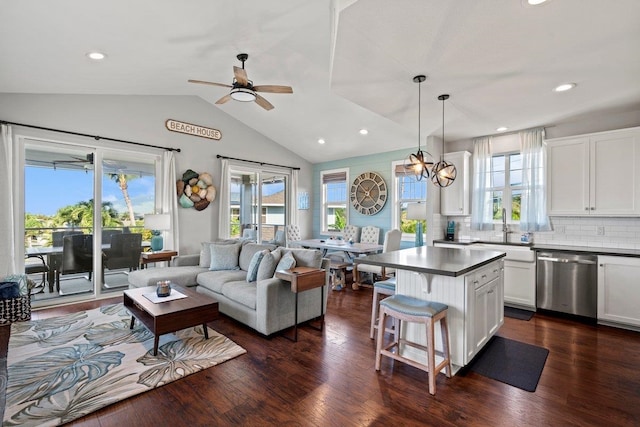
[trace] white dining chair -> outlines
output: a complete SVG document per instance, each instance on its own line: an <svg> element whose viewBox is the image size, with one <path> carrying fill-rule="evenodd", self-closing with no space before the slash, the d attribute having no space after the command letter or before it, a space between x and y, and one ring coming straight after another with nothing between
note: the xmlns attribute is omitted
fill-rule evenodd
<svg viewBox="0 0 640 427"><path fill-rule="evenodd" d="M381 277L381 280L386 280L390 274L395 273L395 269L389 269L384 267L365 264L354 264L353 274L354 288L360 285L360 276L362 272L370 273ZM400 249L402 233L399 229L393 229L386 232L383 245L383 253Z"/></svg>
<svg viewBox="0 0 640 427"><path fill-rule="evenodd" d="M380 228L373 226L366 226L362 228L360 239L360 243L367 243L378 244L379 238Z"/></svg>

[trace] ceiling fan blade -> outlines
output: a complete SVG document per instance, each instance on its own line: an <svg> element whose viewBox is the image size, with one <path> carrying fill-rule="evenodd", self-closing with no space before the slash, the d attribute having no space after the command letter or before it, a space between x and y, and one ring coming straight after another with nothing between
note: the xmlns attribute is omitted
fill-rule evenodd
<svg viewBox="0 0 640 427"><path fill-rule="evenodd" d="M214 103L217 104L223 104L227 102L232 99L230 95L228 94L224 96Z"/></svg>
<svg viewBox="0 0 640 427"><path fill-rule="evenodd" d="M289 86L271 85L260 85L258 86L254 86L254 90L258 92L273 93L284 93L289 94L293 93L293 89Z"/></svg>
<svg viewBox="0 0 640 427"><path fill-rule="evenodd" d="M232 87L231 85L218 83L205 81L189 79L188 82L193 83L209 85L218 86L229 88L233 88Z"/></svg>
<svg viewBox="0 0 640 427"><path fill-rule="evenodd" d="M234 73L234 77L235 75L236 80L240 85L245 86L248 84L248 79L246 71L242 68L240 68L236 66L233 67Z"/></svg>
<svg viewBox="0 0 640 427"><path fill-rule="evenodd" d="M255 102L263 108L268 111L273 109L274 107L271 103L264 98L257 94L256 93L256 97Z"/></svg>

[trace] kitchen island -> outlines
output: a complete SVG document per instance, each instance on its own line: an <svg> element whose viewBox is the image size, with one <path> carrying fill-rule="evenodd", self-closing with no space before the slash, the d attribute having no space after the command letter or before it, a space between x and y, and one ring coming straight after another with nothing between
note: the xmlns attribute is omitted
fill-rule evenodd
<svg viewBox="0 0 640 427"><path fill-rule="evenodd" d="M423 246L419 247L355 258L355 264L367 264L395 269L397 278L396 293L447 304L449 308L447 317L450 337L450 352L454 372L469 362L497 331L504 322L503 281L503 258L507 254L497 251L441 248ZM413 341L426 344L425 325L413 324L405 324L401 332L402 336ZM403 355L414 360L425 360L426 352L412 348L405 348ZM442 340L436 327L436 350L442 350Z"/></svg>

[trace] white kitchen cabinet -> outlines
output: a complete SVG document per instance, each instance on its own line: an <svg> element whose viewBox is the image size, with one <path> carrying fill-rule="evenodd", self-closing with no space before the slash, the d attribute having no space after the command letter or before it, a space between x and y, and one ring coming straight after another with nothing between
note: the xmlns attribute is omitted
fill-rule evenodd
<svg viewBox="0 0 640 427"><path fill-rule="evenodd" d="M472 154L466 151L461 152L445 153L443 158L456 166L457 175L455 180L451 185L440 190L441 198L441 214L450 216L463 215L470 215L470 184L469 161Z"/></svg>
<svg viewBox="0 0 640 427"><path fill-rule="evenodd" d="M625 129L579 136L547 140L548 215L553 216L582 216L586 215L599 216L640 216L640 128Z"/></svg>
<svg viewBox="0 0 640 427"><path fill-rule="evenodd" d="M500 289L500 278L494 278L493 280L475 289L474 296L474 337L473 348L474 354L478 352L494 334L502 323L500 321L500 313L503 313L503 308L499 307L500 301L499 295Z"/></svg>
<svg viewBox="0 0 640 427"><path fill-rule="evenodd" d="M598 308L597 313L598 321L602 323L612 322L619 324L640 327L640 280L640 258L636 258L616 256L598 256Z"/></svg>

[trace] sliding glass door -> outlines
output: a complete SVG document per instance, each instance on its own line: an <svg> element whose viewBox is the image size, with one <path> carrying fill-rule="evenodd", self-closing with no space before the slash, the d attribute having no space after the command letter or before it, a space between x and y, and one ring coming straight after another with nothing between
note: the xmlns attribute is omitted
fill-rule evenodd
<svg viewBox="0 0 640 427"><path fill-rule="evenodd" d="M120 291L128 286L127 272L138 268L140 254L150 239L150 231L143 229L143 215L155 211L156 172L159 168L159 156L37 140L24 139L24 231L25 265L43 264L49 272L32 278L37 286L32 292L35 305L57 302L62 298L72 299L93 298L103 293Z"/></svg>
<svg viewBox="0 0 640 427"><path fill-rule="evenodd" d="M230 201L229 207L230 229L229 237L234 238L243 237L262 242L272 242L276 237L278 231L283 231L287 221L287 212L289 185L290 176L285 173L264 169L256 169L243 166L231 166L229 179Z"/></svg>

